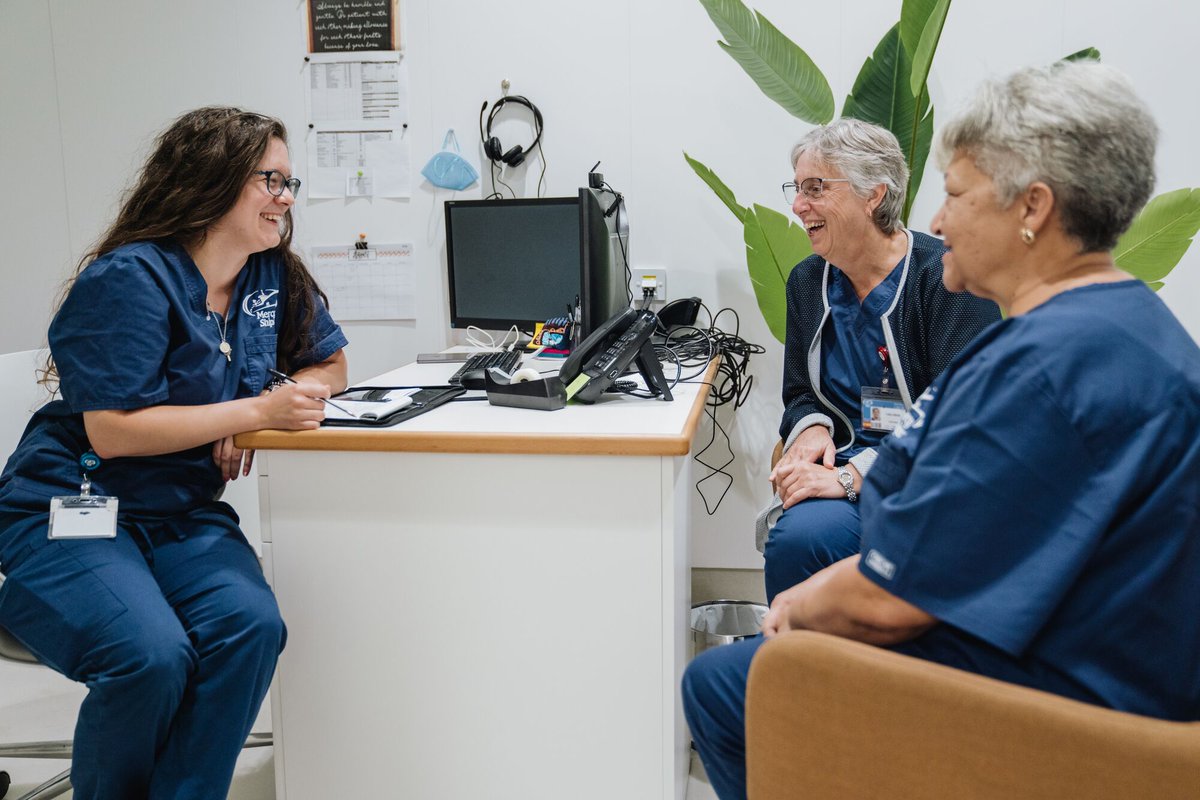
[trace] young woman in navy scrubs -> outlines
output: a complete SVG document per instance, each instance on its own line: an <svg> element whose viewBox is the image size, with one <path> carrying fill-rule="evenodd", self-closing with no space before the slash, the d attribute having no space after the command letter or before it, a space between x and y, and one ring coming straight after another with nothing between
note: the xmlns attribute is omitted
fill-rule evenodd
<svg viewBox="0 0 1200 800"><path fill-rule="evenodd" d="M112 226L85 259L50 327L49 342L61 396L37 412L0 478L0 622L43 662L91 689L78 716L71 770L76 799L226 798L238 754L267 691L286 634L277 605L231 508L218 500L226 480L249 474L253 454L234 447L233 435L257 429L316 429L324 415L321 399L346 387L345 337L325 308L324 297L290 245L297 179L293 179L284 127L278 120L232 108L203 108L184 115L162 134ZM53 497L79 497L85 471L91 494L117 498L115 535L81 538L55 535L96 523L50 510ZM295 375L296 382L267 391L270 367Z"/></svg>

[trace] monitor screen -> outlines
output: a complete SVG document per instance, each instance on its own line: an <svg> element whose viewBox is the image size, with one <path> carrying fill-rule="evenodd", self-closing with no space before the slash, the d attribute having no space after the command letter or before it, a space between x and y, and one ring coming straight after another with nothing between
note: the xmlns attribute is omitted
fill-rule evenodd
<svg viewBox="0 0 1200 800"><path fill-rule="evenodd" d="M562 316L581 294L581 215L578 197L469 201L446 201L445 207L451 326L461 328L471 325L500 331L515 325L521 330L532 331L535 323Z"/></svg>

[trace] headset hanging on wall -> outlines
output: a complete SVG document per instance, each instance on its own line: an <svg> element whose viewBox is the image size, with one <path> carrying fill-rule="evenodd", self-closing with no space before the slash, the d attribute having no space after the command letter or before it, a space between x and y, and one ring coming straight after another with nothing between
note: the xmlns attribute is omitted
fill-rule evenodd
<svg viewBox="0 0 1200 800"><path fill-rule="evenodd" d="M539 146L543 130L543 117L537 106L523 96L504 96L497 100L488 114L485 128L483 117L488 105L487 101L483 102L480 113L480 132L484 153L492 162L512 167L520 166L534 149ZM526 107L533 114L535 137L527 147L516 145L506 151L498 138L492 135L493 122L501 109L507 102Z"/></svg>

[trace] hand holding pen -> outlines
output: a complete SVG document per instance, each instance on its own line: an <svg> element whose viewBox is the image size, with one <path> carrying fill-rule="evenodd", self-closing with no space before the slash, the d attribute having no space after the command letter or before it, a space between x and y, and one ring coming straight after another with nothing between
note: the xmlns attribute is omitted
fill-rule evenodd
<svg viewBox="0 0 1200 800"><path fill-rule="evenodd" d="M282 401L282 407L278 410L284 413L280 421L286 424L272 426L287 429L312 429L318 427L324 416L323 407L317 403L328 405L355 419L357 415L329 399L329 387L314 381L301 382L277 370L268 368L268 372L292 388L295 402ZM313 411L321 412L315 415Z"/></svg>

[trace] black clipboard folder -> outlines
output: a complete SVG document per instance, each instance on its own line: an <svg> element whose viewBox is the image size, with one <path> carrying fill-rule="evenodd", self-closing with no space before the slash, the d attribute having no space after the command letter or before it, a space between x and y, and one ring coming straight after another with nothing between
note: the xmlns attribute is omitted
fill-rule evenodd
<svg viewBox="0 0 1200 800"><path fill-rule="evenodd" d="M427 412L461 395L466 391L462 386L407 387L357 386L333 396L334 403L341 398L368 392L391 392L399 389L418 388L411 396L412 402L392 412L370 419L325 419L322 423L322 427L390 427Z"/></svg>

